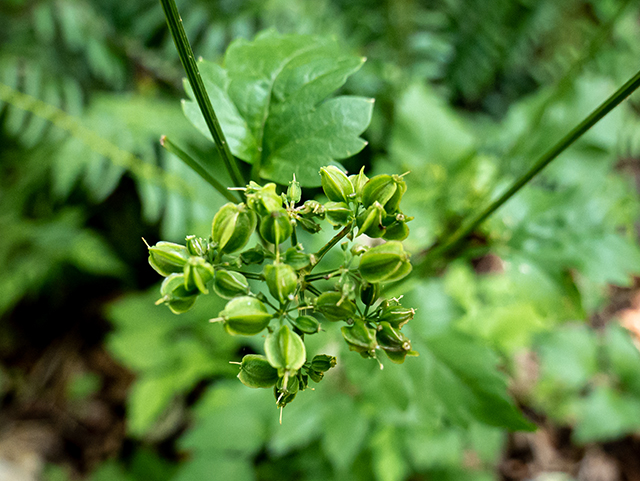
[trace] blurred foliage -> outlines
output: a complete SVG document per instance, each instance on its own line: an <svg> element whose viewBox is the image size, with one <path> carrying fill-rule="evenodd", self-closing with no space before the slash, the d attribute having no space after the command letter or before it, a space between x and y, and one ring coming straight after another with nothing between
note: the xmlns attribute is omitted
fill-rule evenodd
<svg viewBox="0 0 640 481"><path fill-rule="evenodd" d="M640 205L634 180L640 157L640 101L635 93L487 221L455 262L437 277L419 268L422 251L496 196L535 159L634 73L640 48L640 11L635 3L610 0L504 0L488 2L468 0L366 2L361 0L178 1L195 53L218 63L233 38L252 39L262 29L333 36L346 47L344 54L369 58L338 93L376 98L371 127L363 135L370 145L344 164L354 173L363 164L372 173L409 171L405 212L415 217L408 241L418 265L411 280L389 290L419 308L409 334L421 355L402 366L388 364L383 371L343 349L337 330L329 326L319 348L339 357L339 367L327 376L328 389L302 393L298 402L286 409L281 427L267 393L247 389L234 379L237 369L227 363L261 346L221 335L221 327L205 322L222 308L213 300L198 303L192 312L176 316L153 304L158 289L144 273L147 252L139 237L183 240L187 231L205 235L223 198L157 143L161 134L170 135L224 183L228 182L212 145L186 120L180 109L182 71L158 1L118 2L110 0L0 0L0 315L4 366L0 366L0 397L9 404L19 376L10 364L22 344L9 331L18 324L37 331L44 321L23 318L19 307L43 301L43 312L61 302L77 302L76 286L109 278L95 297L113 326L105 341L111 355L137 375L126 404L129 451L96 467L87 477L93 481L254 480L495 480L509 430L526 428L515 406L524 405L572 431L572 440L579 445L612 440L640 431L640 353L615 320L596 330L585 321L611 303L610 285L630 287L640 268L636 227ZM537 353L539 374L512 400L506 388L519 374L516 356L529 351ZM100 391L100 383L91 375L71 382L66 393L75 403ZM50 466L44 476L50 481L76 478L74 466ZM46 319L50 331L57 331L56 319Z"/></svg>

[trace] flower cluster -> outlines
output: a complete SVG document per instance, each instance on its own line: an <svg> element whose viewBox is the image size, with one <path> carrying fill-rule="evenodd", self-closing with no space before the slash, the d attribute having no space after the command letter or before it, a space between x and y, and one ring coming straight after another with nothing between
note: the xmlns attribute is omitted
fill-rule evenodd
<svg viewBox="0 0 640 481"><path fill-rule="evenodd" d="M208 294L210 289L229 302L212 322L221 322L230 335L252 336L266 331L263 355L251 354L242 358L238 377L245 385L255 388L273 388L277 406L283 407L308 386L310 380L320 383L325 373L337 363L335 358L324 353L309 357L304 342L305 336L318 334L323 320L344 323L341 332L350 349L368 358L376 358L383 351L392 362L403 363L407 355L416 355L401 329L414 315L414 310L402 306L398 300L381 298L381 284L401 279L411 272L411 264L401 242L409 233L407 222L412 220L400 211L400 202L407 187L401 175L379 175L369 179L363 172L349 177L334 165L320 169L322 188L328 200L325 204L311 199L301 203L302 193L299 183L294 178L285 193L278 194L274 183L261 186L253 181L243 189L244 202L223 205L213 218L211 236L207 239L189 235L184 245L164 241L149 247L149 263L164 279L158 304L166 304L174 313L182 313L192 307L199 295ZM321 231L320 221L328 221L338 233L317 252L308 254L298 239L297 228L315 234ZM340 267L319 273L312 272L328 251L340 243L344 261ZM362 234L387 241L373 247L353 242ZM259 240L254 247L246 248L253 235Z"/></svg>

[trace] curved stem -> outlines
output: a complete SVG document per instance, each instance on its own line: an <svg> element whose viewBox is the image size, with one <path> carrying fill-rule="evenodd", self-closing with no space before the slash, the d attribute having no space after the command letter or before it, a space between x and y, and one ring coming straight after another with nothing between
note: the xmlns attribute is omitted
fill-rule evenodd
<svg viewBox="0 0 640 481"><path fill-rule="evenodd" d="M640 70L634 76L599 106L585 119L538 159L529 170L516 180L507 191L485 208L466 221L455 231L441 242L437 243L427 252L423 262L442 255L454 249L484 221L523 187L573 143L583 135L594 125L625 99L640 86Z"/></svg>
<svg viewBox="0 0 640 481"><path fill-rule="evenodd" d="M204 85L190 44L183 26L181 18L174 0L160 0L167 22L170 31L173 38L180 58L197 101L199 107L215 143L235 186L239 187L244 186L243 176L236 161L231 152Z"/></svg>
<svg viewBox="0 0 640 481"><path fill-rule="evenodd" d="M353 221L349 223L314 255L315 259L312 263L310 269L309 267L309 272L317 265L328 251L332 248L343 238L350 233L353 226Z"/></svg>

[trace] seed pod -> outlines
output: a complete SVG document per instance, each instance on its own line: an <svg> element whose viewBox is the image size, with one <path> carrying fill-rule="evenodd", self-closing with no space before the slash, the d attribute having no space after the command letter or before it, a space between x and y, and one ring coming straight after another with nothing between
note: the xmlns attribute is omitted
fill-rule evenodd
<svg viewBox="0 0 640 481"><path fill-rule="evenodd" d="M342 202L327 202L324 206L327 220L334 226L343 226L347 224L351 219L353 215L352 211L346 203Z"/></svg>
<svg viewBox="0 0 640 481"><path fill-rule="evenodd" d="M198 256L205 257L207 253L208 247L208 242L204 239L200 237L196 237L195 235L190 235L186 237L186 243L187 249L190 255L194 256Z"/></svg>
<svg viewBox="0 0 640 481"><path fill-rule="evenodd" d="M200 257L191 256L184 267L184 276L185 288L189 290L197 289L204 294L209 294L206 284L213 279L214 273L214 269L212 265Z"/></svg>
<svg viewBox="0 0 640 481"><path fill-rule="evenodd" d="M305 334L314 334L320 331L320 324L318 320L311 316L297 316L299 317L290 319L291 324L300 331Z"/></svg>
<svg viewBox="0 0 640 481"><path fill-rule="evenodd" d="M397 189L397 185L392 176L385 174L373 177L367 182L363 188L362 197L362 202L365 207L371 206L375 202L379 202L383 207L393 197Z"/></svg>
<svg viewBox="0 0 640 481"><path fill-rule="evenodd" d="M342 297L341 293L333 291L328 291L320 295L317 299L315 305L315 310L321 313L330 321L346 321L354 316L356 312L356 307L354 302L348 299Z"/></svg>
<svg viewBox="0 0 640 481"><path fill-rule="evenodd" d="M302 193L300 183L296 181L294 173L294 178L289 184L287 192L287 199L291 202L296 203L300 201Z"/></svg>
<svg viewBox="0 0 640 481"><path fill-rule="evenodd" d="M276 193L276 185L273 183L269 183L263 186L251 181L245 192L248 206L252 210L258 213L259 216L267 216L272 212L282 209L283 201L282 197Z"/></svg>
<svg viewBox="0 0 640 481"><path fill-rule="evenodd" d="M324 354L314 356L311 362L311 369L318 372L325 372L332 368L336 365L337 361L335 357Z"/></svg>
<svg viewBox="0 0 640 481"><path fill-rule="evenodd" d="M392 178L396 186L396 189L393 195L387 202L383 204L386 212L389 214L392 214L398 211L402 197L407 189L406 183L401 177L397 175L393 175Z"/></svg>
<svg viewBox="0 0 640 481"><path fill-rule="evenodd" d="M365 355L365 357L373 357L375 350L378 346L376 339L376 330L367 326L364 321L360 319L356 319L353 325L349 326L343 326L341 329L342 334L349 347L349 349Z"/></svg>
<svg viewBox="0 0 640 481"><path fill-rule="evenodd" d="M257 334L267 327L273 315L269 314L263 303L254 297L246 296L234 298L227 303L224 310L220 312L218 319L212 319L211 323L220 320L224 321L225 330L230 334L235 335L244 335L248 336Z"/></svg>
<svg viewBox="0 0 640 481"><path fill-rule="evenodd" d="M260 264L264 261L265 257L269 254L261 244L257 244L254 248L248 249L244 251L240 254L240 258L243 263L248 265L253 264Z"/></svg>
<svg viewBox="0 0 640 481"><path fill-rule="evenodd" d="M214 217L212 224L212 237L213 241L221 252L226 253L232 253L244 247L255 229L257 221L255 214L243 204L238 204L228 203L221 207Z"/></svg>
<svg viewBox="0 0 640 481"><path fill-rule="evenodd" d="M358 227L358 235L365 234L370 237L375 238L382 237L385 233L386 229L383 224L383 220L386 214L381 204L375 201L371 206L357 216L356 223Z"/></svg>
<svg viewBox="0 0 640 481"><path fill-rule="evenodd" d="M299 270L305 268L310 264L310 255L299 251L295 248L288 248L283 257L284 262L289 265L295 270Z"/></svg>
<svg viewBox="0 0 640 481"><path fill-rule="evenodd" d="M294 269L287 264L274 264L264 266L264 274L268 289L272 296L282 304L286 303L293 300L295 291L298 285L298 278Z"/></svg>
<svg viewBox="0 0 640 481"><path fill-rule="evenodd" d="M400 329L408 322L413 319L416 311L412 308L407 308L397 305L395 306L388 306L383 309L378 320L381 322L387 322L395 329Z"/></svg>
<svg viewBox="0 0 640 481"><path fill-rule="evenodd" d="M376 336L380 347L387 355L392 362L397 363L403 363L407 354L414 355L418 353L411 351L411 344L408 338L398 330L394 329L388 322L381 322L378 326Z"/></svg>
<svg viewBox="0 0 640 481"><path fill-rule="evenodd" d="M400 279L406 276L411 270L411 265L409 261L409 254L405 252L401 243L397 241L390 241L386 243L372 248L362 255L359 267L359 270L363 278L369 282L386 282Z"/></svg>
<svg viewBox="0 0 640 481"><path fill-rule="evenodd" d="M358 174L349 176L349 180L350 180L354 188L355 194L356 194L355 198L357 202L362 202L362 197L363 189L366 184L370 179L364 174L364 168L363 166Z"/></svg>
<svg viewBox="0 0 640 481"><path fill-rule="evenodd" d="M237 376L243 384L251 388L268 388L274 386L278 380L278 373L276 369L271 366L265 356L253 354L243 356L240 368L240 372Z"/></svg>
<svg viewBox="0 0 640 481"><path fill-rule="evenodd" d="M330 201L347 203L355 196L354 187L349 179L340 169L332 165L320 168L321 182L325 194Z"/></svg>
<svg viewBox="0 0 640 481"><path fill-rule="evenodd" d="M283 325L273 332L267 335L264 346L266 356L271 366L277 369L280 376L291 376L302 367L306 360L306 352L304 343L301 337L297 334L289 329L287 325Z"/></svg>
<svg viewBox="0 0 640 481"><path fill-rule="evenodd" d="M313 220L302 217L297 217L296 222L300 224L303 229L310 233L314 234L320 231L321 229L320 225L318 224L314 221Z"/></svg>
<svg viewBox="0 0 640 481"><path fill-rule="evenodd" d="M178 314L188 311L192 307L196 300L198 295L198 290L187 290L185 287L184 274L173 273L166 277L163 282L161 288L161 292L162 298L155 303L158 304L163 303L167 304L171 311Z"/></svg>
<svg viewBox="0 0 640 481"><path fill-rule="evenodd" d="M409 234L409 228L405 221L395 221L387 227L382 237L386 240L394 240L401 241L407 238Z"/></svg>
<svg viewBox="0 0 640 481"><path fill-rule="evenodd" d="M249 292L249 286L245 276L237 272L225 270L226 269L219 269L215 271L213 287L215 292L221 297L227 299L231 299L238 296L246 296Z"/></svg>
<svg viewBox="0 0 640 481"><path fill-rule="evenodd" d="M361 285L360 297L362 302L367 306L371 306L380 296L380 283L367 283Z"/></svg>
<svg viewBox="0 0 640 481"><path fill-rule="evenodd" d="M148 248L149 252L149 256L148 261L152 268L161 275L165 277L173 273L182 273L185 265L189 258L189 254L186 247L175 243L170 242L160 241L155 245Z"/></svg>
<svg viewBox="0 0 640 481"><path fill-rule="evenodd" d="M273 244L278 245L290 237L292 230L292 226L288 214L285 209L273 210L270 214L261 218L260 232L264 239Z"/></svg>

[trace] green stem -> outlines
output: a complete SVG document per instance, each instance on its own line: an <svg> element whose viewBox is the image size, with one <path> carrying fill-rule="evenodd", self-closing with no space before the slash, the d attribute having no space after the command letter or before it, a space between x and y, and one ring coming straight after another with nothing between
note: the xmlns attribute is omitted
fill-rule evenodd
<svg viewBox="0 0 640 481"><path fill-rule="evenodd" d="M321 295L321 291L318 290L318 289L311 285L307 285L306 288L308 290L314 294L314 295L319 296Z"/></svg>
<svg viewBox="0 0 640 481"><path fill-rule="evenodd" d="M236 197L210 174L194 159L190 155L175 144L169 139L163 135L160 140L161 146L175 155L207 182L229 201L235 203L243 201Z"/></svg>
<svg viewBox="0 0 640 481"><path fill-rule="evenodd" d="M227 142L208 95L206 91L190 44L183 26L181 18L174 0L160 0L169 28L188 79L199 107L228 172L234 185L238 187L244 186L243 176L236 160L231 153Z"/></svg>
<svg viewBox="0 0 640 481"><path fill-rule="evenodd" d="M606 100L578 125L538 159L530 169L514 182L510 188L488 206L463 223L459 228L441 242L434 245L426 254L424 261L442 256L455 248L484 221L538 174L544 168L600 120L623 101L635 90L640 86L640 70L633 77Z"/></svg>
<svg viewBox="0 0 640 481"><path fill-rule="evenodd" d="M353 222L350 222L314 255L315 259L310 267L309 272L317 265L328 251L332 248L343 238L350 233L353 226Z"/></svg>
<svg viewBox="0 0 640 481"><path fill-rule="evenodd" d="M339 271L341 269L334 269L332 270L305 276L305 280L311 282L318 280L322 280L328 278L327 276L329 276Z"/></svg>

